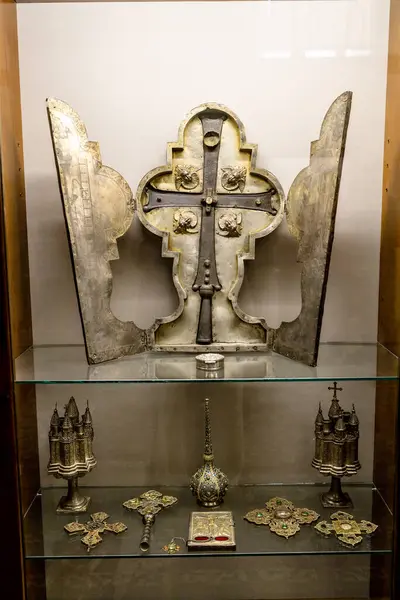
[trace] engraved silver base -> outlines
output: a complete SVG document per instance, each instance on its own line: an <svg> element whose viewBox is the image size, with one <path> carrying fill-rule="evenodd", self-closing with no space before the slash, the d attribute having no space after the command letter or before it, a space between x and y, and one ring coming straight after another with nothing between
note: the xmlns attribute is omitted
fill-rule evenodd
<svg viewBox="0 0 400 600"><path fill-rule="evenodd" d="M321 503L323 507L328 508L352 508L354 507L350 497L348 493L344 493L340 499L330 496L329 492L321 495Z"/></svg>
<svg viewBox="0 0 400 600"><path fill-rule="evenodd" d="M71 504L68 500L68 496L63 496L60 500L56 510L57 514L79 514L87 512L89 506L91 501L91 497L81 497L82 501L78 504Z"/></svg>
<svg viewBox="0 0 400 600"><path fill-rule="evenodd" d="M91 500L91 498L87 496L82 496L79 491L78 484L78 478L68 480L68 492L66 496L61 497L58 505L56 510L57 514L76 514L85 513L87 510Z"/></svg>
<svg viewBox="0 0 400 600"><path fill-rule="evenodd" d="M320 496L322 506L326 508L353 508L353 504L350 497L348 493L342 491L341 484L341 479L338 477L332 476L331 485L330 490Z"/></svg>

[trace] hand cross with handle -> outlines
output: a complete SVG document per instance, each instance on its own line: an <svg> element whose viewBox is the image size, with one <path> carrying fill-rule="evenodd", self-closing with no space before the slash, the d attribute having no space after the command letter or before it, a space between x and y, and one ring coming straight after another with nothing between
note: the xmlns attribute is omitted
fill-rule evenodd
<svg viewBox="0 0 400 600"><path fill-rule="evenodd" d="M143 518L144 527L143 532L139 546L142 552L147 552L150 547L150 537L151 529L155 521L155 516L164 508L170 507L178 501L176 497L164 495L156 490L150 490L137 497L129 500L123 503L123 506L129 510L136 510Z"/></svg>

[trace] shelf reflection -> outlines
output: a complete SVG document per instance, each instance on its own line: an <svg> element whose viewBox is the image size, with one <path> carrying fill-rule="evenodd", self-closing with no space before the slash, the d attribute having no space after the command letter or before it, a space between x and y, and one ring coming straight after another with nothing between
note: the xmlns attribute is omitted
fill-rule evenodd
<svg viewBox="0 0 400 600"><path fill-rule="evenodd" d="M155 488L178 498L178 503L158 515L152 531L150 552L145 557L174 557L239 556L341 554L391 554L392 519L387 507L376 490L370 486L352 485L344 487L352 497L355 508L348 511L359 521L363 519L374 521L379 527L372 536L365 536L362 542L353 548L346 547L333 536L327 537L316 532L312 526L303 525L300 532L288 539L276 535L264 526L257 526L244 520L243 516L251 509L262 508L265 502L275 496L287 498L300 508L305 507L318 511L321 519L329 520L332 509L324 509L320 504L319 495L328 488L320 485L271 485L267 486L240 486L230 488L221 510L232 510L235 526L236 550L201 551L191 552L183 545L180 554L168 555L161 550L176 535L187 540L190 513L199 509L188 488ZM139 550L139 543L142 531L142 524L140 516L123 508L123 502L144 492L145 488L81 488L93 498L88 514L78 516L80 522L87 522L92 512L105 511L110 517L109 522L122 521L129 529L118 535L107 532L103 534L103 541L88 553L78 536L69 537L63 528L68 523L75 520L73 515L56 515L56 507L63 489L59 488L44 489L35 499L24 521L26 558L44 558L48 559L79 558L83 559L127 557L136 558L142 555Z"/></svg>
<svg viewBox="0 0 400 600"><path fill-rule="evenodd" d="M15 365L16 383L50 383L153 382L181 382L216 381L207 377L204 373L196 370L195 354L165 353L157 352L140 354L96 365L87 365L84 346L41 346L32 348L17 358ZM226 353L224 370L219 381L233 382L272 381L312 381L397 379L398 375L398 359L381 346L374 344L320 344L318 367L309 367L273 353Z"/></svg>

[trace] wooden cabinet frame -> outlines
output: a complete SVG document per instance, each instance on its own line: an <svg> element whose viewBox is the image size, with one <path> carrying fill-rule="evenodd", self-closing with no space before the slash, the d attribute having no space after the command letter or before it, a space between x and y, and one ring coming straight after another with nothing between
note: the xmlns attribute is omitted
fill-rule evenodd
<svg viewBox="0 0 400 600"><path fill-rule="evenodd" d="M16 5L12 0L0 0L0 416L0 447L1 467L0 512L2 519L2 542L0 546L0 566L5 575L7 600L24 600L29 586L29 600L45 598L44 560L24 562L22 526L23 515L40 487L38 460L37 436L35 385L14 385L13 360L32 345L32 328L30 302L29 267L24 180ZM378 341L396 355L400 357L400 1L391 0L384 171L382 202L382 221ZM385 463L400 465L400 444L392 441L398 439L399 420L398 409L398 382L382 385L377 381L375 444L375 482L389 506L394 509L395 517L394 551L390 557L372 557L371 567L380 574L371 585L371 597L390 595L394 599L400 597L400 527L396 509L400 503L398 470L382 468Z"/></svg>

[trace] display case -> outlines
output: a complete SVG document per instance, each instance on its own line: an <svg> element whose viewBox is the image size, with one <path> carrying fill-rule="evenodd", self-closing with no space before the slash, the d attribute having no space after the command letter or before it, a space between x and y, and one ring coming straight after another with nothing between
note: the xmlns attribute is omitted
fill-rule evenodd
<svg viewBox="0 0 400 600"><path fill-rule="evenodd" d="M398 461L400 315L398 258L399 202L398 70L400 10L395 0L287 0L223 2L16 3L0 1L0 188L1 274L0 281L1 355L2 563L12 585L6 597L18 600L154 600L391 599L400 597Z"/></svg>

